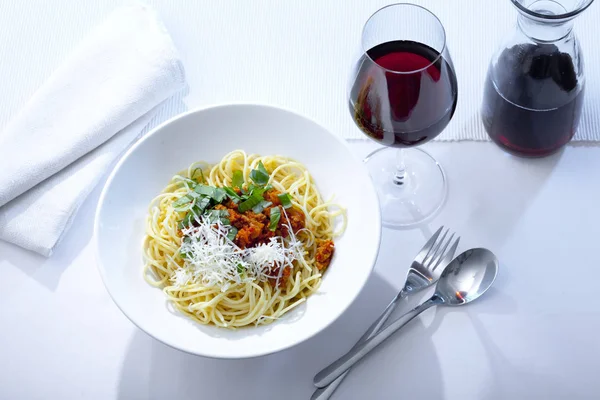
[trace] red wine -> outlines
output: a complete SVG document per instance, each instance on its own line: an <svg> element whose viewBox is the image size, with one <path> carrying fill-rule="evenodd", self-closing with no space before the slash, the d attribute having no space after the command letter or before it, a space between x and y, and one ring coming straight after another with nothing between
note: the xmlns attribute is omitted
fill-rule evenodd
<svg viewBox="0 0 600 400"><path fill-rule="evenodd" d="M424 44L411 41L392 41L380 44L368 50L358 63L356 78L350 93L350 109L358 126L371 138L388 146L403 147L415 146L426 142L440 134L450 121L454 113L457 102L457 81L452 67L437 51Z"/></svg>
<svg viewBox="0 0 600 400"><path fill-rule="evenodd" d="M582 108L584 93L583 83L578 81L571 55L559 51L558 47L552 44L527 44L514 46L503 51L498 60L497 66L489 71L485 86L482 113L483 123L491 139L501 147L515 155L530 157L539 157L552 154L571 140L578 126Z"/></svg>

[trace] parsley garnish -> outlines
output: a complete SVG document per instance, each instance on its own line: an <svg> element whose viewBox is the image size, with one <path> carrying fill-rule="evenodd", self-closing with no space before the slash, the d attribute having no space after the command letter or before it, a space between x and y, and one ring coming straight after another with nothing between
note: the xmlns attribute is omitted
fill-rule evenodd
<svg viewBox="0 0 600 400"><path fill-rule="evenodd" d="M224 187L223 189L226 193L229 198L235 203L237 204L238 203L241 201L241 197L235 192L235 190L230 187Z"/></svg>
<svg viewBox="0 0 600 400"><path fill-rule="evenodd" d="M229 230L228 235L227 233L227 238L232 241L234 240L238 232L238 230L237 228L232 226Z"/></svg>
<svg viewBox="0 0 600 400"><path fill-rule="evenodd" d="M264 200L261 201L261 202L252 208L252 211L257 214L261 213L265 210L264 209L272 205L274 203Z"/></svg>
<svg viewBox="0 0 600 400"><path fill-rule="evenodd" d="M281 217L281 213L279 207L272 207L270 213L270 217L269 230L274 232L277 228Z"/></svg>
<svg viewBox="0 0 600 400"><path fill-rule="evenodd" d="M259 186L264 186L268 183L269 179L269 175L264 166L262 162L263 161L259 161L257 169L252 170L250 174L250 177L255 184Z"/></svg>
<svg viewBox="0 0 600 400"><path fill-rule="evenodd" d="M182 220L179 224L179 229L181 229L189 227L191 223L194 214L192 213L194 212L189 211Z"/></svg>
<svg viewBox="0 0 600 400"><path fill-rule="evenodd" d="M252 182L247 184L247 188L243 187L245 183L242 171L238 170L233 172L231 187L220 188L207 185L202 169L197 167L191 174L192 179L182 178L189 184L189 192L173 202L173 209L178 212L187 212L179 225L180 229L190 227L193 221L200 216L205 216L212 222L220 221L224 225L230 225L229 210L214 210L215 206L222 203L228 198L238 205L238 211L243 213L251 209L256 215L263 212L274 203L264 200L264 193L273 188L269 181L269 174L261 160L257 167L251 171L250 176ZM269 230L276 231L281 217L281 211L279 207L272 207L270 211L270 217ZM292 198L287 192L277 195L284 209L292 207ZM239 231L235 227L231 227L227 235L232 241ZM240 195L236 189L242 191Z"/></svg>
<svg viewBox="0 0 600 400"><path fill-rule="evenodd" d="M200 196L200 199L196 201L196 203L194 207L193 206L193 210L195 210L198 215L201 215L204 211L209 205L211 201L211 198L206 196Z"/></svg>
<svg viewBox="0 0 600 400"><path fill-rule="evenodd" d="M201 168L196 168L192 171L191 178L191 179L199 183L205 183L206 181L203 172ZM199 172L199 176L200 180L197 179L197 175Z"/></svg>
<svg viewBox="0 0 600 400"><path fill-rule="evenodd" d="M256 206L264 200L263 197L265 190L264 188L258 188L254 187L251 192L247 199L242 202L238 205L238 210L242 213L251 209Z"/></svg>
<svg viewBox="0 0 600 400"><path fill-rule="evenodd" d="M287 193L282 193L284 194L279 194L278 197L281 203L285 209L292 207L292 200L291 196Z"/></svg>
<svg viewBox="0 0 600 400"><path fill-rule="evenodd" d="M232 186L234 189L237 188L242 189L244 182L242 171L238 170L233 172L232 181Z"/></svg>

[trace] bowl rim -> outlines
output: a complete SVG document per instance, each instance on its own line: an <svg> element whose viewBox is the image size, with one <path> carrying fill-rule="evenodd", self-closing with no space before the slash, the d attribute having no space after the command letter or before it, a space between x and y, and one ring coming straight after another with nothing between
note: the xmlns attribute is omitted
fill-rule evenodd
<svg viewBox="0 0 600 400"><path fill-rule="evenodd" d="M172 348L189 354L216 359L249 359L278 353L308 341L328 328L344 314L355 301L364 288L374 269L380 250L382 230L381 215L376 189L371 179L367 180L372 193L375 197L376 203L375 212L376 244L374 253L371 257L369 270L360 283L360 289L350 296L350 300L339 312L319 329L314 331L297 341L275 346L271 349L259 351L246 355L233 355L212 351L199 352L187 346L175 343L168 338L160 337L142 328L135 318L124 310L115 297L109 285L105 270L101 261L99 237L100 225L100 217L108 190L117 173L128 158L139 146L166 126L190 115L215 109L235 107L254 107L270 109L277 112L285 112L309 121L324 130L351 154L350 147L346 141L317 122L295 111L279 106L261 103L245 102L230 102L226 103L220 103L197 107L172 117L153 128L131 145L114 166L104 184L96 208L94 216L93 238L95 263L105 288L113 302L124 315L140 330L154 339Z"/></svg>

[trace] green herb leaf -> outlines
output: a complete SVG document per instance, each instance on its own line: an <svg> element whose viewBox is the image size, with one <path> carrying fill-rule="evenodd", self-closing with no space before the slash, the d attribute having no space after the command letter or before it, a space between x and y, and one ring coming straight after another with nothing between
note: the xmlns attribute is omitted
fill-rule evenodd
<svg viewBox="0 0 600 400"><path fill-rule="evenodd" d="M187 244L191 243L192 239L188 236L184 236L182 242ZM180 252L180 257L186 259L188 255L188 253L184 252Z"/></svg>
<svg viewBox="0 0 600 400"><path fill-rule="evenodd" d="M261 213L266 208L272 205L274 203L267 201L264 200L252 208L252 211L257 214Z"/></svg>
<svg viewBox="0 0 600 400"><path fill-rule="evenodd" d="M270 217L269 230L274 232L277 228L281 217L281 213L279 207L273 207L270 213Z"/></svg>
<svg viewBox="0 0 600 400"><path fill-rule="evenodd" d="M192 198L187 195L184 195L172 203L173 207L179 207L189 203L192 201Z"/></svg>
<svg viewBox="0 0 600 400"><path fill-rule="evenodd" d="M256 185L260 186L264 186L268 183L269 177L269 175L266 169L261 161L259 161L258 168L251 171L250 176L250 177Z"/></svg>
<svg viewBox="0 0 600 400"><path fill-rule="evenodd" d="M240 273L240 275L245 272L245 269L243 265L241 264L237 264L237 271L239 275Z"/></svg>
<svg viewBox="0 0 600 400"><path fill-rule="evenodd" d="M225 190L221 188L214 188L213 194L212 197L217 203L221 203L226 198L227 194Z"/></svg>
<svg viewBox="0 0 600 400"><path fill-rule="evenodd" d="M257 186L252 183L248 183L246 189L243 188L241 189L242 195L246 197L246 200L254 190L255 189L259 186Z"/></svg>
<svg viewBox="0 0 600 400"><path fill-rule="evenodd" d="M178 225L179 229L183 229L186 228L190 226L193 219L193 215L194 215L192 211L189 211L185 216L179 223Z"/></svg>
<svg viewBox="0 0 600 400"><path fill-rule="evenodd" d="M238 170L233 172L232 181L232 186L234 189L237 188L242 189L244 182L244 180L243 175L241 170Z"/></svg>
<svg viewBox="0 0 600 400"><path fill-rule="evenodd" d="M223 217L228 217L229 215L229 214L228 210L224 209L220 209L222 210L211 210L210 213L212 215L220 218Z"/></svg>
<svg viewBox="0 0 600 400"><path fill-rule="evenodd" d="M207 216L210 223L215 223L219 221L224 225L230 225L229 214L228 210L212 210L208 212Z"/></svg>
<svg viewBox="0 0 600 400"><path fill-rule="evenodd" d="M218 188L202 184L198 184L194 189L195 192L201 195L208 196L214 200L218 203L220 203L224 200L226 196L226 192L222 188Z"/></svg>
<svg viewBox="0 0 600 400"><path fill-rule="evenodd" d="M186 184L186 182L189 188L190 186L192 190L193 189L197 183L195 180L181 176L178 175L179 183Z"/></svg>
<svg viewBox="0 0 600 400"><path fill-rule="evenodd" d="M264 174L268 175L268 173L263 163L261 162L263 161L259 161L258 168L259 171L264 173Z"/></svg>
<svg viewBox="0 0 600 400"><path fill-rule="evenodd" d="M202 215L205 210L209 205L211 200L211 198L206 196L199 196L201 197L197 200L195 205L193 209L195 210L198 215Z"/></svg>
<svg viewBox="0 0 600 400"><path fill-rule="evenodd" d="M213 197L214 187L202 184L198 184L194 189L194 191L202 195Z"/></svg>
<svg viewBox="0 0 600 400"><path fill-rule="evenodd" d="M239 203L242 199L235 191L235 190L229 187L225 187L223 188L229 198L235 203Z"/></svg>
<svg viewBox="0 0 600 400"><path fill-rule="evenodd" d="M227 238L232 241L234 240L238 232L238 230L237 228L232 226L229 230L228 235L227 233Z"/></svg>
<svg viewBox="0 0 600 400"><path fill-rule="evenodd" d="M189 210L193 205L193 198L187 195L185 195L180 198L172 203L173 209L177 212L183 212Z"/></svg>
<svg viewBox="0 0 600 400"><path fill-rule="evenodd" d="M191 178L191 179L199 183L205 183L206 181L203 172L201 168L196 168L192 171ZM199 180L197 179L197 175L199 175Z"/></svg>
<svg viewBox="0 0 600 400"><path fill-rule="evenodd" d="M187 211L191 209L193 205L193 203L189 203L182 206L172 208L177 212L183 212Z"/></svg>
<svg viewBox="0 0 600 400"><path fill-rule="evenodd" d="M292 200L291 196L287 193L282 193L284 194L279 194L278 197L281 202L281 203L285 209L292 207Z"/></svg>
<svg viewBox="0 0 600 400"><path fill-rule="evenodd" d="M200 194L194 191L191 191L187 193L187 196L192 197L190 198L196 199L201 196Z"/></svg>
<svg viewBox="0 0 600 400"><path fill-rule="evenodd" d="M263 195L265 190L262 188L254 188L251 193L248 199L242 202L238 205L238 209L241 213L249 210L256 206L264 200Z"/></svg>

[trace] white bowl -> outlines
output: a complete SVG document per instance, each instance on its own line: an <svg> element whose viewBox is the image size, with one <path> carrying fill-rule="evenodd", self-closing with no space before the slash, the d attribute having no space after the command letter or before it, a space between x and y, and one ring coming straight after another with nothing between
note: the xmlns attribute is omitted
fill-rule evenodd
<svg viewBox="0 0 600 400"><path fill-rule="evenodd" d="M356 298L371 273L379 247L381 230L379 208L375 190L362 163L352 155L345 142L314 122L292 112L268 106L239 104L219 106L187 112L159 126L131 148L116 166L103 189L95 220L95 236L99 269L104 282L115 303L134 324L155 338L175 348L198 355L220 358L244 358L269 354L294 346L318 333L338 318ZM233 330L201 325L169 309L163 291L147 284L143 278L142 243L148 206L150 202L166 185L173 175L195 161L216 162L235 148L263 155L278 154L296 159L307 166L324 198L335 195L335 201L347 207L348 225L344 235L336 240L336 251L333 261L324 276L320 289L303 304L270 325Z"/></svg>

